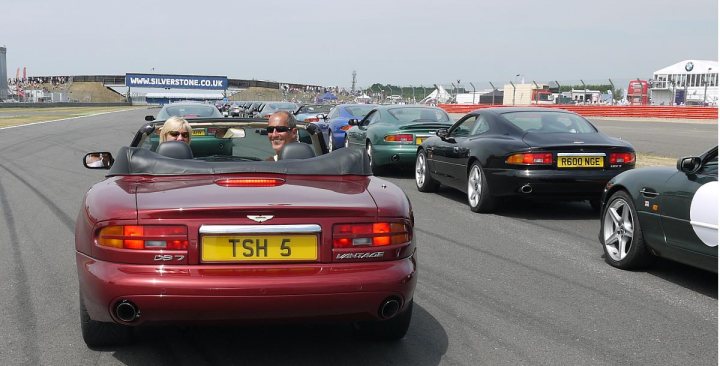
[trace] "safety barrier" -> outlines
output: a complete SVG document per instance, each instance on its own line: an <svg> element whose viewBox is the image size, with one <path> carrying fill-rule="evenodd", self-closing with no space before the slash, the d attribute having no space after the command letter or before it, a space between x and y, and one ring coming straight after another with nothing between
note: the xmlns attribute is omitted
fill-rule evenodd
<svg viewBox="0 0 720 366"><path fill-rule="evenodd" d="M522 106L525 107L533 107L556 108L571 111L587 117L613 117L658 118L695 119L718 119L718 107L686 106L615 106L593 105L554 105L540 105ZM474 110L492 107L510 107L512 106L491 105L445 104L440 104L439 107L450 113L467 113Z"/></svg>

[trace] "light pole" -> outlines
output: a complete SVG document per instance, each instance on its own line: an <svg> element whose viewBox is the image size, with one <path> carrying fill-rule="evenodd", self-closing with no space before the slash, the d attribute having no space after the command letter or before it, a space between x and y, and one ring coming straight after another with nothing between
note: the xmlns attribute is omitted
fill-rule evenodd
<svg viewBox="0 0 720 366"><path fill-rule="evenodd" d="M707 74L705 75L704 76L704 91L703 106L706 106L707 89L708 83L708 78L710 77L710 73L712 69L713 68L708 68Z"/></svg>

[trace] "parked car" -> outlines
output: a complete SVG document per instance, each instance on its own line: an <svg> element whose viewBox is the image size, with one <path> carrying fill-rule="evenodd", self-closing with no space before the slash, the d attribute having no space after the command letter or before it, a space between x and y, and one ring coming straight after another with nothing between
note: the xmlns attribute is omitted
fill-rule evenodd
<svg viewBox="0 0 720 366"><path fill-rule="evenodd" d="M635 167L635 151L631 144L625 141L605 135L584 118L574 113L562 110L542 108L503 108L482 109L471 112L460 119L449 129L439 129L434 137L429 138L417 149L415 171L416 186L420 192L433 192L442 184L466 193L471 210L475 212L491 212L500 198L511 196L524 197L547 197L563 200L588 200L594 209L599 210L601 196L606 183L616 175Z"/></svg>
<svg viewBox="0 0 720 366"><path fill-rule="evenodd" d="M452 125L452 121L446 112L439 108L420 105L386 105L374 108L361 120L351 119L347 122L351 126L346 132L345 147L350 147L364 149L370 158L371 166L374 174L381 174L385 167L390 165L397 166L413 166L418 145L440 128L447 128Z"/></svg>
<svg viewBox="0 0 720 366"><path fill-rule="evenodd" d="M297 108L293 113L295 117L298 122L314 122L312 123L324 122L327 118L328 114L333 107L333 105L327 104L304 104Z"/></svg>
<svg viewBox="0 0 720 366"><path fill-rule="evenodd" d="M185 118L218 117L223 117L223 113L218 110L214 105L198 102L189 102L177 102L164 105L160 110L156 116L149 115L145 117L146 121L162 120L163 121L172 116L177 116Z"/></svg>
<svg viewBox="0 0 720 366"><path fill-rule="evenodd" d="M329 151L344 147L346 132L350 127L347 122L351 119L361 120L368 112L379 106L372 104L341 104L332 108L328 115L326 122L328 130L324 131L327 135L327 143Z"/></svg>
<svg viewBox="0 0 720 366"><path fill-rule="evenodd" d="M287 111L292 113L299 107L295 103L287 102L267 102L255 113L255 117L263 118L267 119L274 113L280 111Z"/></svg>
<svg viewBox="0 0 720 366"><path fill-rule="evenodd" d="M358 334L384 340L403 338L410 324L417 276L414 225L410 203L402 190L391 182L372 176L365 151L345 149L328 154L316 125L298 123L299 142L287 143L276 161L264 160L274 153L267 138L267 120L223 118L192 119L191 128L216 141L195 146L199 139L192 138L189 145L178 140L156 144L160 121L154 121L141 127L130 144L121 148L115 156L106 151L88 153L82 164L92 169L109 169L105 179L91 187L83 199L75 228L76 261L79 282L81 331L84 341L91 347L123 344L131 340L133 327L154 323L210 323L232 321L334 320L352 323ZM103 161L102 167L94 168L95 160Z"/></svg>
<svg viewBox="0 0 720 366"><path fill-rule="evenodd" d="M685 157L678 159L676 167L648 167L625 172L609 181L603 194L603 206L599 239L604 251L605 261L612 266L623 269L639 268L649 264L655 255L713 272L718 273L718 201L720 194L720 186L718 182L718 148L716 146L699 156Z"/></svg>

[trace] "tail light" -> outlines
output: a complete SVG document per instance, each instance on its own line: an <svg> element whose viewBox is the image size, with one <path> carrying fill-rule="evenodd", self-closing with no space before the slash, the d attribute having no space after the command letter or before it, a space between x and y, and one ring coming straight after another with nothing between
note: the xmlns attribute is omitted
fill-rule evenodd
<svg viewBox="0 0 720 366"><path fill-rule="evenodd" d="M371 247L384 246L407 243L411 240L407 224L401 223L395 223L381 222L379 223L347 224L337 224L333 226L333 234L332 239L334 248Z"/></svg>
<svg viewBox="0 0 720 366"><path fill-rule="evenodd" d="M187 250L188 246L188 235L186 226L178 225L137 226L133 225L127 225L123 226L108 226L101 229L97 238L97 242L100 246L125 249L140 250L156 250L160 249L183 250Z"/></svg>
<svg viewBox="0 0 720 366"><path fill-rule="evenodd" d="M394 135L387 135L384 137L384 141L389 142L411 143L413 143L414 139L412 134L396 134Z"/></svg>
<svg viewBox="0 0 720 366"><path fill-rule="evenodd" d="M609 158L610 160L610 164L616 165L619 164L626 164L624 165L636 163L635 162L635 154L631 152L624 152L620 153L611 153Z"/></svg>
<svg viewBox="0 0 720 366"><path fill-rule="evenodd" d="M305 119L305 122L319 122L319 118L315 117L309 117Z"/></svg>
<svg viewBox="0 0 720 366"><path fill-rule="evenodd" d="M506 159L506 163L512 165L552 165L553 159L552 153L518 153L510 156Z"/></svg>
<svg viewBox="0 0 720 366"><path fill-rule="evenodd" d="M225 179L218 179L213 182L218 185L226 187L272 187L279 186L284 184L285 180L280 178L229 178Z"/></svg>

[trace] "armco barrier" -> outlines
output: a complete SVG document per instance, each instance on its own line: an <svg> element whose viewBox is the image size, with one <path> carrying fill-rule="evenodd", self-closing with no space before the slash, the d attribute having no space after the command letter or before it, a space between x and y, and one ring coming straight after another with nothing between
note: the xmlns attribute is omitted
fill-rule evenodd
<svg viewBox="0 0 720 366"><path fill-rule="evenodd" d="M594 117L613 117L658 118L693 119L718 119L718 107L684 106L614 106L592 105L532 105L520 107L533 107L556 108L571 111L579 114L583 116ZM493 105L444 104L440 104L439 107L450 113L467 113L474 110L492 107L510 107L512 106Z"/></svg>

